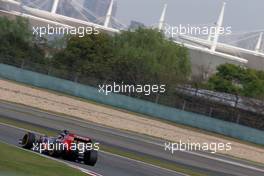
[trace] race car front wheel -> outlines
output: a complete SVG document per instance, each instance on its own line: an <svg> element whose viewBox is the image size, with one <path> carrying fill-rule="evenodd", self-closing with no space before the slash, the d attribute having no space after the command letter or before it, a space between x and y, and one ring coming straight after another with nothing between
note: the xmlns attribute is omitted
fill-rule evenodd
<svg viewBox="0 0 264 176"><path fill-rule="evenodd" d="M21 143L23 148L27 149L31 149L33 146L34 141L35 143L35 137L36 139L35 134L28 132L30 133L26 133L23 138Z"/></svg>

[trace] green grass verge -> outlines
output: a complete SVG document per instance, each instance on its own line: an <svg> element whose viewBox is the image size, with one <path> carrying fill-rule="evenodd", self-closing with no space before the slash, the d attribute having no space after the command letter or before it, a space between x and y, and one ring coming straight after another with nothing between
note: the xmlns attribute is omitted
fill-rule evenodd
<svg viewBox="0 0 264 176"><path fill-rule="evenodd" d="M7 176L62 176L83 176L87 175L83 173L64 164L48 159L27 151L19 149L13 146L8 145L3 143L0 143L0 175Z"/></svg>

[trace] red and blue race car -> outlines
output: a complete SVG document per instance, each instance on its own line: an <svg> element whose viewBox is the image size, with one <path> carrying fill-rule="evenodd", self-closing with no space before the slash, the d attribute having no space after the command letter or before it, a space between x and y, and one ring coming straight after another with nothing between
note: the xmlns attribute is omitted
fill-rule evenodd
<svg viewBox="0 0 264 176"><path fill-rule="evenodd" d="M79 162L82 162L88 165L93 166L96 164L98 156L97 151L98 153L99 147L99 143L93 143L91 139L91 138L78 135L71 133L67 130L63 130L57 137L49 137L45 135L40 135L29 132L24 135L20 142L23 148L32 150L41 153L54 157L59 157L67 160Z"/></svg>

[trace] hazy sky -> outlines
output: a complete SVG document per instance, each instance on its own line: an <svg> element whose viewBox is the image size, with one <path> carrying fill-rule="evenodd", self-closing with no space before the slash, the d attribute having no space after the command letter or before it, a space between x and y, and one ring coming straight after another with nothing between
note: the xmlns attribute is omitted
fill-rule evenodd
<svg viewBox="0 0 264 176"><path fill-rule="evenodd" d="M166 22L172 25L187 24L211 24L216 22L220 12L223 0L115 0L118 2L117 19L125 24L129 24L131 19L132 20L140 21L148 25L158 23L164 4L167 2L168 6L166 18ZM231 26L233 31L252 31L262 29L264 30L264 0L226 0L227 4L224 22L225 26Z"/></svg>

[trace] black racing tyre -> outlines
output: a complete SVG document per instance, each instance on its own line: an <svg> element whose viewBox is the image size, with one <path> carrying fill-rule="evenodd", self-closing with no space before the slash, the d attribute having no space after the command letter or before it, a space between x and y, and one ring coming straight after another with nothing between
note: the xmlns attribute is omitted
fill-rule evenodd
<svg viewBox="0 0 264 176"><path fill-rule="evenodd" d="M84 158L83 160L86 165L94 166L96 164L98 157L98 152L95 150L88 150L90 151L85 151L84 154Z"/></svg>
<svg viewBox="0 0 264 176"><path fill-rule="evenodd" d="M27 149L31 149L33 147L33 143L34 143L36 138L34 133L31 133L29 132L27 133L23 136L22 141L21 143L23 148Z"/></svg>

